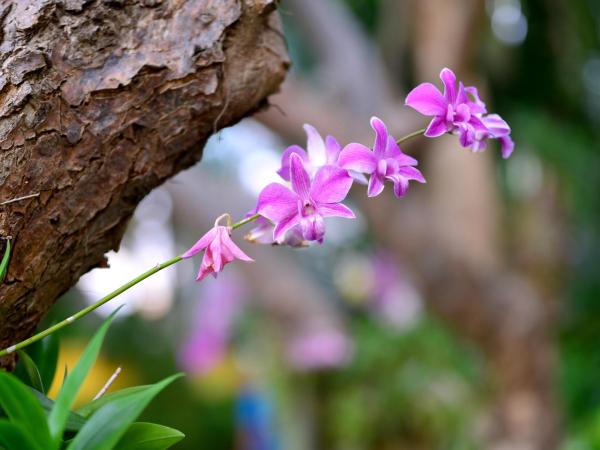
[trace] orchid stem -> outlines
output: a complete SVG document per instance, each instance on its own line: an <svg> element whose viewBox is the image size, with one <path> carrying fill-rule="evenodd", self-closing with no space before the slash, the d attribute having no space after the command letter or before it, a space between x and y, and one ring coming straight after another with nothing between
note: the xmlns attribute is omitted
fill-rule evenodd
<svg viewBox="0 0 600 450"><path fill-rule="evenodd" d="M416 137L423 134L426 130L426 128L423 128L416 131L406 135L397 140L396 142L398 145L414 137Z"/></svg>
<svg viewBox="0 0 600 450"><path fill-rule="evenodd" d="M32 344L42 339L55 332L56 332L80 319L139 283L162 270L183 260L182 256L176 256L150 269L121 286L95 303L79 311L73 315L54 325L38 333L33 336L7 348L0 350L0 357L4 357ZM261 215L255 214L232 225L231 228L236 229L254 221Z"/></svg>
<svg viewBox="0 0 600 450"><path fill-rule="evenodd" d="M254 221L260 217L260 214L255 214L251 216L236 223L231 226L232 230L239 228L245 225Z"/></svg>

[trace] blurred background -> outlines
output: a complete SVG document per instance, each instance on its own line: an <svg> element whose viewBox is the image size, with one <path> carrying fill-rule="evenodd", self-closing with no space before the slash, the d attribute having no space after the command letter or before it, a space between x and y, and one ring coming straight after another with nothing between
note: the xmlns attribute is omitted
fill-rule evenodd
<svg viewBox="0 0 600 450"><path fill-rule="evenodd" d="M214 136L205 148L203 161L150 194L138 208L119 252L109 255L110 269L95 269L57 303L45 323L66 317L151 266L185 250L225 211L239 219L254 206L256 195L275 175L282 151L290 144L306 145L302 124L309 123L342 142L372 142L369 117L379 115L397 137L427 125L428 120L402 105L405 94L424 80L440 85L437 74L446 65L468 84L477 86L489 109L500 114L512 125L516 151L508 161L501 160L495 144L479 155L461 148L455 136L408 141L402 150L418 159L428 185L412 185L408 197L398 201L387 188L382 196L367 202L365 189L356 185L347 202L357 213L358 220L328 220L325 245L298 250L240 243L257 263L230 265L218 280L194 283L200 258L179 264L131 290L100 312L104 315L124 303L83 397L93 397L118 366L123 368L113 388L153 382L182 369L188 375L161 394L146 411L144 418L180 429L188 436L177 449L242 450L560 449L581 450L600 448L600 0L283 0L279 8L294 67L280 93L270 99L273 107ZM59 367L70 366L102 319L98 314L63 331ZM234 236L241 243L244 229Z"/></svg>

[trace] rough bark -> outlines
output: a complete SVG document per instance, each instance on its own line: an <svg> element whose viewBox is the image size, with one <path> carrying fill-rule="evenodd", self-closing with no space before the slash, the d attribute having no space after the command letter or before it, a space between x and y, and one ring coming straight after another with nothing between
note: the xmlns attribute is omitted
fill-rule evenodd
<svg viewBox="0 0 600 450"><path fill-rule="evenodd" d="M15 2L0 0L0 202L32 193L40 196L0 207L0 236L13 236L13 254L5 284L0 287L0 348L30 335L45 312L83 273L105 263L104 254L111 249L117 249L128 220L138 202L154 187L200 159L203 144L214 131L231 124L265 104L266 97L278 89L289 64L273 0L22 0Z"/></svg>

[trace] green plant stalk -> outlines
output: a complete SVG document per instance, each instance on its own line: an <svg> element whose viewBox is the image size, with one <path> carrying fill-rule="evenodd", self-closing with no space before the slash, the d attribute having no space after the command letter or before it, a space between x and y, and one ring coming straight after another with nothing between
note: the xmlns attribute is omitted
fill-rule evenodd
<svg viewBox="0 0 600 450"><path fill-rule="evenodd" d="M423 134L426 130L426 128L423 128L416 131L406 135L397 140L396 143L399 145L404 142L414 137L416 137Z"/></svg>
<svg viewBox="0 0 600 450"><path fill-rule="evenodd" d="M79 311L73 315L54 325L38 333L33 336L7 348L0 350L0 357L3 357L34 343L76 321L110 301L137 284L168 267L178 263L184 259L182 256L176 256L150 269L121 286L95 303ZM232 225L231 230L236 229L254 221L261 215L255 214Z"/></svg>

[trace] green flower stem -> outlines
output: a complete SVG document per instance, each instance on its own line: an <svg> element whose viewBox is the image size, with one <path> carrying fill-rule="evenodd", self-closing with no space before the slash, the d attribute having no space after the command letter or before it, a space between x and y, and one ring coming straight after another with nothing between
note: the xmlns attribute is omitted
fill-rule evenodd
<svg viewBox="0 0 600 450"><path fill-rule="evenodd" d="M404 142L414 137L416 137L423 134L426 130L426 128L423 128L416 131L402 137L395 142L399 145Z"/></svg>
<svg viewBox="0 0 600 450"><path fill-rule="evenodd" d="M157 265L121 286L95 303L81 310L64 320L48 328L33 336L7 348L0 350L0 357L6 356L38 341L55 332L60 330L66 326L73 323L103 305L144 280L166 268L175 264L183 260L182 256L178 256ZM261 215L255 213L254 215L240 221L231 226L232 229L236 229L254 221Z"/></svg>
<svg viewBox="0 0 600 450"><path fill-rule="evenodd" d="M259 215L261 214L255 214L251 216L236 223L231 226L232 230L234 230L254 221L261 216Z"/></svg>

